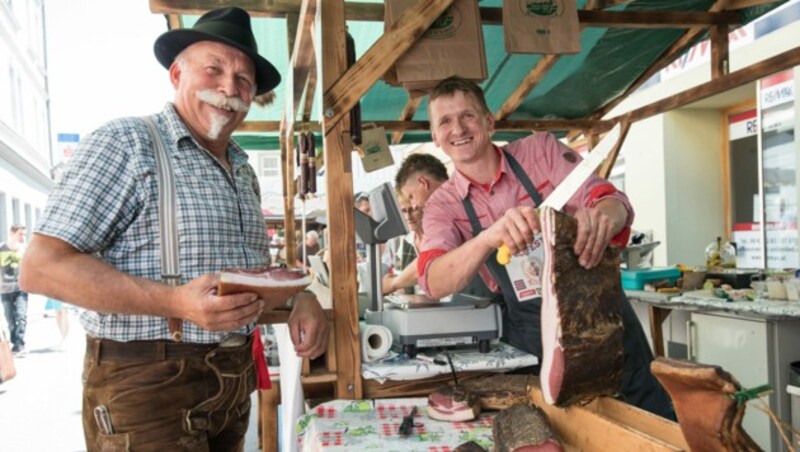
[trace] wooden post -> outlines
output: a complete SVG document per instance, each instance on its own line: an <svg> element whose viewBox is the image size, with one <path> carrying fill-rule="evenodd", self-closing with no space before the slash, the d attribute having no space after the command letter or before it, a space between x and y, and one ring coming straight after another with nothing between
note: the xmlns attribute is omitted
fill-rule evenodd
<svg viewBox="0 0 800 452"><path fill-rule="evenodd" d="M295 158L294 153L294 143L293 134L287 123L285 115L279 133L279 140L281 152L281 160L283 172L284 220L284 254L286 258L286 264L290 267L295 261L295 243L294 198L295 194L294 177Z"/></svg>
<svg viewBox="0 0 800 452"><path fill-rule="evenodd" d="M711 28L711 76L713 81L729 73L729 28L725 23Z"/></svg>
<svg viewBox="0 0 800 452"><path fill-rule="evenodd" d="M664 350L664 344L662 328L662 324L671 313L671 309L663 308L653 305L648 305L651 332L651 336L653 343L653 351L655 357L666 356Z"/></svg>
<svg viewBox="0 0 800 452"><path fill-rule="evenodd" d="M356 270L355 229L351 158L352 144L349 138L349 118L346 114L332 129L327 123L333 118L328 111L322 111L323 130L331 130L324 137L324 156L326 171L328 222L331 238L337 238L330 241L330 285L334 311L334 320L336 356L338 362L335 394L337 398L362 399L361 358L357 297ZM326 93L346 70L344 0L327 0L317 5L317 24L321 33L320 47L322 51L318 58L321 62L321 86Z"/></svg>

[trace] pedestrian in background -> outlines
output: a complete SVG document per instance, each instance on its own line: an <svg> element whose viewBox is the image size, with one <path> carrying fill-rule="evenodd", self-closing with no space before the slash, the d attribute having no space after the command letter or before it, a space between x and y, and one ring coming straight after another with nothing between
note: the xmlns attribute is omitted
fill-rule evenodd
<svg viewBox="0 0 800 452"><path fill-rule="evenodd" d="M0 244L0 268L2 268L2 283L0 287L4 312L8 325L12 347L12 352L19 357L24 357L27 353L25 338L27 323L27 316L28 294L20 289L19 282L19 275L20 265L25 248L25 226L18 224L13 224L10 228L9 242Z"/></svg>

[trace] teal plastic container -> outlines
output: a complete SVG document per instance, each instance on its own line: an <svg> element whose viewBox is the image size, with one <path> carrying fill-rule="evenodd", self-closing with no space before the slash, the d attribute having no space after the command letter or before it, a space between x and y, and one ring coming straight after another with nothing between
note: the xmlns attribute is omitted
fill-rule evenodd
<svg viewBox="0 0 800 452"><path fill-rule="evenodd" d="M623 289L634 290L642 290L647 282L654 282L666 279L674 286L682 273L675 267L653 267L655 268L629 270L625 269L621 270L621 280Z"/></svg>

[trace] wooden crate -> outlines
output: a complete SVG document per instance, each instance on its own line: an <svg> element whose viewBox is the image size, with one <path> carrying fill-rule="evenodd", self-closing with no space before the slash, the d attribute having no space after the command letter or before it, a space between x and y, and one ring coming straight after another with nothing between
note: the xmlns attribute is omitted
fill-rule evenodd
<svg viewBox="0 0 800 452"><path fill-rule="evenodd" d="M574 406L563 409L545 403L539 384L538 379L528 384L528 392L530 401L547 413L552 426L564 443L565 450L598 451L689 451L688 447L678 424L612 398L608 397L601 397L583 406Z"/></svg>

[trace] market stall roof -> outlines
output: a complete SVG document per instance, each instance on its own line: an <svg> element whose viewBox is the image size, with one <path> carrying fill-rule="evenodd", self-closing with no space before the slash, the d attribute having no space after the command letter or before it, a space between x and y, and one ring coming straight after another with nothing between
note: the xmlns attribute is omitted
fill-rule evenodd
<svg viewBox="0 0 800 452"><path fill-rule="evenodd" d="M716 48L727 49L727 31L753 20L785 2L760 0L578 0L581 51L572 55L509 54L505 52L502 24L502 0L480 0L488 77L482 84L490 108L499 120L496 140L508 140L535 130L548 130L575 135L590 129L601 132L610 125L598 122L627 95L645 83L699 40L709 37L721 44ZM321 105L329 106L316 82L316 62L311 38L304 39L297 29L312 29L313 15L307 10L317 3L309 0L253 1L224 2L241 6L251 13L260 52L279 69L284 80L275 91L276 99L270 106L253 108L236 137L248 149L279 149L279 127L285 111L294 111L293 125L319 130ZM366 90L361 100L362 122L378 122L393 132L392 143L430 142L427 121L427 101L420 95L378 80ZM357 57L361 59L384 35L384 6L382 1L345 2L346 21L349 32L355 40ZM191 27L202 13L222 5L216 0L149 0L152 12L167 14L169 27ZM716 80L726 77L727 52L713 57L712 68Z"/></svg>

